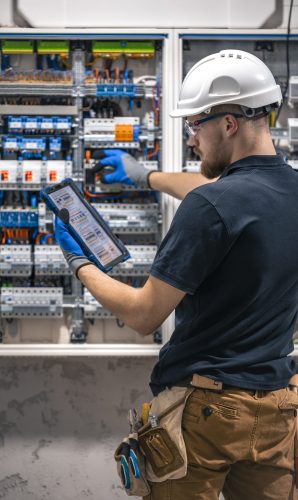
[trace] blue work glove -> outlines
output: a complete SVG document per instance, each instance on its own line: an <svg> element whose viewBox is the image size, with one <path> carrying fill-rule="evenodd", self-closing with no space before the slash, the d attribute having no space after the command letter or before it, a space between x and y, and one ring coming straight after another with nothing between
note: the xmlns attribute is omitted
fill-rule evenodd
<svg viewBox="0 0 298 500"><path fill-rule="evenodd" d="M115 149L102 150L106 157L100 160L101 167L110 166L115 167L115 171L109 174L105 174L103 177L103 182L108 183L119 183L136 186L142 188L148 188L148 176L150 171L137 161L135 158L121 150Z"/></svg>
<svg viewBox="0 0 298 500"><path fill-rule="evenodd" d="M56 217L55 222L55 238L57 242L60 246L62 250L64 256L70 268L74 273L77 278L77 273L80 268L86 265L92 264L92 262L87 258L79 244L75 240L70 233L67 224L69 220L69 213L67 209L64 208L59 211L59 217Z"/></svg>

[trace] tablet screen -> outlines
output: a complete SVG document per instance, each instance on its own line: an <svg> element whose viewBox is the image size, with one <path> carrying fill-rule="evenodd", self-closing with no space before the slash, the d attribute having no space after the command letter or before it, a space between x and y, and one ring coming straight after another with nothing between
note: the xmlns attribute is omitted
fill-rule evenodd
<svg viewBox="0 0 298 500"><path fill-rule="evenodd" d="M79 235L83 241L91 251L104 266L106 266L113 261L122 255L121 251L111 238L106 233L99 223L93 216L70 186L66 186L49 194L49 196L58 209L66 208L69 212L69 223Z"/></svg>

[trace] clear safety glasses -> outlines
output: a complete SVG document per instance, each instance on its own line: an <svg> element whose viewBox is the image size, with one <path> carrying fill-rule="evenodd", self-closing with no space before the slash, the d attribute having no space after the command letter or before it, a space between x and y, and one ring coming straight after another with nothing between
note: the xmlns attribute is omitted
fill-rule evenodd
<svg viewBox="0 0 298 500"><path fill-rule="evenodd" d="M200 129L202 124L217 118L228 115L232 115L237 118L243 118L244 116L245 115L235 113L223 112L219 112L205 118L193 121L193 122L186 120L185 119L184 125L184 129L187 136L188 137L194 137Z"/></svg>

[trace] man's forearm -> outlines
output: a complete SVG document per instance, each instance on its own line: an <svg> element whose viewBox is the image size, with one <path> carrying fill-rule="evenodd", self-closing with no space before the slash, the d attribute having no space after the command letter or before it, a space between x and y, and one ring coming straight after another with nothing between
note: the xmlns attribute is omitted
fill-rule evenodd
<svg viewBox="0 0 298 500"><path fill-rule="evenodd" d="M78 272L78 276L80 280L86 287L99 303L109 310L118 318L126 324L137 331L139 331L140 320L139 315L145 313L140 311L139 296L139 290L114 279L98 269L95 265L89 265L81 268Z"/></svg>
<svg viewBox="0 0 298 500"><path fill-rule="evenodd" d="M178 199L182 199L192 190L199 186L215 181L216 179L209 180L204 176L200 173L193 173L185 172L177 173L159 172L153 171L155 172L150 173L149 180L150 187L154 190L166 193Z"/></svg>
<svg viewBox="0 0 298 500"><path fill-rule="evenodd" d="M144 286L140 288L134 288L118 281L104 273L92 264L80 268L77 273L78 277L95 298L118 318L142 335L147 335L155 331L175 308L185 295L184 292L150 275Z"/></svg>

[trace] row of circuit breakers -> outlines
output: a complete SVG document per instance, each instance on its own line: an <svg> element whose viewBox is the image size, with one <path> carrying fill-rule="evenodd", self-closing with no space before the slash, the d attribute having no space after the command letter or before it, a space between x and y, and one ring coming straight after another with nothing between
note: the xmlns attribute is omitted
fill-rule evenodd
<svg viewBox="0 0 298 500"><path fill-rule="evenodd" d="M117 279L134 286L143 286L155 256L162 232L162 221L159 194L146 189L140 190L133 186L103 184L100 172L93 173L104 149L119 148L128 151L149 170L161 168L162 137L160 115L162 92L162 43L158 41L109 41L72 42L68 40L1 40L0 102L0 281L1 287L0 316L6 320L33 318L61 318L65 312L76 308L76 323L85 319L114 319L113 315L102 307L77 281L71 274L59 246L55 243L53 215L40 200L39 192L42 187L59 182L67 177L73 178L85 195L86 199L96 208L114 232L126 244L132 258L115 267L110 274Z"/></svg>

